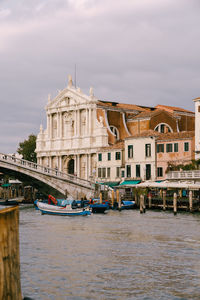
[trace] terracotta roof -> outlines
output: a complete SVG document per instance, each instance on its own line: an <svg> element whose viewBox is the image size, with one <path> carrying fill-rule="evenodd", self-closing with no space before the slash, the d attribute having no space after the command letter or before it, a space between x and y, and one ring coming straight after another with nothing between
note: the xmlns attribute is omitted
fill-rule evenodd
<svg viewBox="0 0 200 300"><path fill-rule="evenodd" d="M148 137L152 136L155 137L159 137L160 135L160 133L156 131L152 130L146 130L148 131L144 131L138 134L136 134L126 138L127 139L133 138Z"/></svg>
<svg viewBox="0 0 200 300"><path fill-rule="evenodd" d="M200 97L196 97L198 98L194 98L193 101L197 101L200 100Z"/></svg>
<svg viewBox="0 0 200 300"><path fill-rule="evenodd" d="M101 148L101 149L106 150L122 149L124 148L124 141L118 141L118 142L112 145L110 144L109 146Z"/></svg>
<svg viewBox="0 0 200 300"><path fill-rule="evenodd" d="M195 134L195 132L193 131L183 131L181 132L165 133L160 134L160 137L159 135L158 140L167 140L180 139L184 139L193 138Z"/></svg>
<svg viewBox="0 0 200 300"><path fill-rule="evenodd" d="M107 101L98 100L98 105L106 107L110 107L131 110L135 110L140 112L144 111L148 111L150 109L148 108L144 108L134 104L129 104Z"/></svg>
<svg viewBox="0 0 200 300"><path fill-rule="evenodd" d="M139 113L137 116L134 116L134 120L136 119L145 118L149 118L157 115L161 113L162 112L164 112L168 114L172 117L174 117L171 112L161 109L156 109L153 111L148 111Z"/></svg>
<svg viewBox="0 0 200 300"><path fill-rule="evenodd" d="M152 130L148 130L143 132L142 132L139 134L133 135L130 137L125 138L128 139L134 138L147 137L156 137L158 141L159 140L165 140L182 139L186 139L194 137L195 134L194 131L186 131L178 132L166 133L162 133Z"/></svg>
<svg viewBox="0 0 200 300"><path fill-rule="evenodd" d="M194 112L181 108L177 107L162 105L159 105L155 106L155 108L161 109L172 112L178 111L176 112L185 112L194 113Z"/></svg>

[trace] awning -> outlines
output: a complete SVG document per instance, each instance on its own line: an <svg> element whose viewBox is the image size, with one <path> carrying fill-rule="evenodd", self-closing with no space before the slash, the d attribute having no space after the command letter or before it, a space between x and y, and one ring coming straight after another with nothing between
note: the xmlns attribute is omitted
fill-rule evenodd
<svg viewBox="0 0 200 300"><path fill-rule="evenodd" d="M1 187L10 187L12 185L8 183L5 184L2 184Z"/></svg>
<svg viewBox="0 0 200 300"><path fill-rule="evenodd" d="M134 185L135 185L141 182L141 180L127 180L123 181L120 185L120 186L125 185L129 186Z"/></svg>

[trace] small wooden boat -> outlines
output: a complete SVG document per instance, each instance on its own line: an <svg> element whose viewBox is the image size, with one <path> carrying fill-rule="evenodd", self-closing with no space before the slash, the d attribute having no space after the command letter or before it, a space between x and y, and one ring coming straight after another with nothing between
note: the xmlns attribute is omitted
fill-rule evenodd
<svg viewBox="0 0 200 300"><path fill-rule="evenodd" d="M136 201L130 201L126 200L128 201L124 200L123 200L121 204L121 209L132 209L136 207L135 202Z"/></svg>
<svg viewBox="0 0 200 300"><path fill-rule="evenodd" d="M98 198L94 199L96 198L92 199L90 199L90 201L89 205L92 210L93 213L103 213L107 210L109 209L109 205L108 201L104 201L101 203L100 204L100 199Z"/></svg>
<svg viewBox="0 0 200 300"><path fill-rule="evenodd" d="M36 205L41 212L41 214L42 214L61 215L62 216L83 216L90 215L91 213L90 209L88 208L73 209L71 205L68 205L64 207L55 205L52 205L38 201L37 201Z"/></svg>

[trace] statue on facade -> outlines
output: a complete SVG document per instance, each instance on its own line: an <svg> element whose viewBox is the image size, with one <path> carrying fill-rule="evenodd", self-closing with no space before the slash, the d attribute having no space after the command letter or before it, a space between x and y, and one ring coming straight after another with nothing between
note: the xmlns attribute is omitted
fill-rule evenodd
<svg viewBox="0 0 200 300"><path fill-rule="evenodd" d="M70 75L68 75L68 87L72 87L73 83L72 80L72 76Z"/></svg>
<svg viewBox="0 0 200 300"><path fill-rule="evenodd" d="M93 87L90 87L89 93L91 98L92 96L93 98L94 94Z"/></svg>
<svg viewBox="0 0 200 300"><path fill-rule="evenodd" d="M51 96L52 95L48 94L48 103L52 102L51 101Z"/></svg>

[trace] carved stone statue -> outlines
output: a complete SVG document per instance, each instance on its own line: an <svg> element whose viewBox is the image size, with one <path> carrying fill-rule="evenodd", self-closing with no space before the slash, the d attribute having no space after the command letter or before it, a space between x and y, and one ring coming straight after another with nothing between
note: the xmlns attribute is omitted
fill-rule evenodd
<svg viewBox="0 0 200 300"><path fill-rule="evenodd" d="M73 83L72 80L72 76L70 75L68 75L68 87L72 87Z"/></svg>
<svg viewBox="0 0 200 300"><path fill-rule="evenodd" d="M91 98L92 96L93 98L94 94L93 87L90 87L89 93Z"/></svg>

